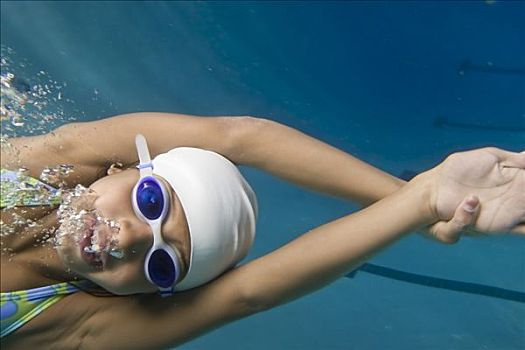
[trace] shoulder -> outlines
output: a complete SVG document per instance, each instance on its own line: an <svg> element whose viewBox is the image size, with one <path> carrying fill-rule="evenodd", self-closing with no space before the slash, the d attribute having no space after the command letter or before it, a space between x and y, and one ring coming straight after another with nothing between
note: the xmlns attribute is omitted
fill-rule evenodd
<svg viewBox="0 0 525 350"><path fill-rule="evenodd" d="M2 349L21 349L44 348L67 349L78 349L84 337L85 327L81 326L91 317L91 312L92 308L96 308L96 297L83 292L79 292L65 296L59 301L43 311L9 336L2 338Z"/></svg>
<svg viewBox="0 0 525 350"><path fill-rule="evenodd" d="M180 345L200 335L225 324L262 310L255 309L246 301L236 280L229 271L217 279L200 287L183 292L179 292L170 297L163 298L155 294L147 294L117 297L99 298L102 304L97 305L97 312L86 322L81 325L85 328L84 334L90 334L84 338L83 346L87 348L97 347L101 348L150 349L162 349Z"/></svg>
<svg viewBox="0 0 525 350"><path fill-rule="evenodd" d="M155 294L126 296L98 297L82 292L78 292L66 297L45 311L5 340L5 349L18 348L49 347L65 349L91 348L114 349L122 348L127 349L160 349L179 345L222 325L260 311L244 298L241 287L234 274L230 271L212 282L192 290L176 293L173 297L163 298Z"/></svg>

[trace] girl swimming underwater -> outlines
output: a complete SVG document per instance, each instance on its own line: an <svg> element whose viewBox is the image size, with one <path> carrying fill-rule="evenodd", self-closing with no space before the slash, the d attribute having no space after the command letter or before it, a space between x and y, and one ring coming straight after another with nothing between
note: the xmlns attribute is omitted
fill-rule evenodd
<svg viewBox="0 0 525 350"><path fill-rule="evenodd" d="M174 347L224 324L272 308L316 290L347 274L383 249L417 229L426 227L431 236L445 243L455 243L466 228L473 234L511 232L525 235L525 154L489 148L453 154L439 165L405 183L345 153L286 126L264 119L249 117L202 117L157 113L135 113L84 123L67 124L45 135L10 139L8 148L2 148L2 262L1 267L2 349L24 349L40 346L57 348L150 349ZM235 265L246 255L254 239L258 211L255 193L234 165L253 166L300 185L361 203L367 208L321 226L266 255L240 266ZM62 193L36 180L45 168L69 165L62 180ZM13 171L24 167L23 175Z"/></svg>

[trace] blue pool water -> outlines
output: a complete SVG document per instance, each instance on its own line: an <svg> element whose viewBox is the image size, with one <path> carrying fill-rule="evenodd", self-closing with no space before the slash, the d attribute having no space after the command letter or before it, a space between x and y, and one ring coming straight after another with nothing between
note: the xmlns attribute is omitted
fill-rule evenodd
<svg viewBox="0 0 525 350"><path fill-rule="evenodd" d="M72 102L63 105L66 115L84 120L92 120L115 114L138 111L170 111L200 115L254 115L277 120L331 144L393 174L424 171L454 151L489 145L517 151L525 148L525 1L419 2L215 2L211 3L175 2L1 2L1 42L32 64L18 70L28 78L42 69L59 82L68 82L63 94ZM191 349L525 349L525 307L523 303L407 283L359 271L354 278L341 279L321 291L281 307L225 326L179 348ZM511 236L461 240L456 246L443 246L413 235L375 257L372 263L412 273L450 279L525 292L525 239ZM351 203L307 191L256 170L242 169L258 194L260 213L256 243L248 259L252 259L271 251L312 228L358 209Z"/></svg>

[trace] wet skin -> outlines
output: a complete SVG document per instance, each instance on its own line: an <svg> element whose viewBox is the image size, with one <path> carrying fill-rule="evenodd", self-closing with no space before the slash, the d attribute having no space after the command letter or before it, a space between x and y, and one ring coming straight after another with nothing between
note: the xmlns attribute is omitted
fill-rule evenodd
<svg viewBox="0 0 525 350"><path fill-rule="evenodd" d="M63 264L77 274L94 282L112 293L122 295L141 293L151 293L157 291L156 287L147 280L144 273L144 259L153 242L153 235L149 224L137 217L132 207L131 198L132 191L139 178L139 172L135 169L119 170L110 175L101 178L90 186L98 196L93 204L100 216L116 221L120 226L120 230L118 234L118 248L123 251L124 257L119 259L109 255L103 268L98 268L85 261L81 255L79 244L70 238L56 249ZM188 226L182 205L176 194L164 179L154 175L165 184L170 196L169 211L162 225L162 236L165 242L178 251L182 257L183 263L182 269L185 274L189 265L190 243Z"/></svg>

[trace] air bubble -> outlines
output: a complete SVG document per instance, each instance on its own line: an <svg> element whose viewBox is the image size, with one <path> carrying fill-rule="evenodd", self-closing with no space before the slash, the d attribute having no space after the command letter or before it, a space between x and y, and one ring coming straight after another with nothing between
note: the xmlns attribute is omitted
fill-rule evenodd
<svg viewBox="0 0 525 350"><path fill-rule="evenodd" d="M58 230L55 243L59 245L63 244L66 239L71 239L78 244L86 233L93 229L90 245L83 249L88 253L97 254L105 252L115 257L122 257L123 253L118 247L118 236L120 229L120 225L116 222L99 214L94 207L94 203L97 197L96 192L81 185L77 185L73 190L65 190L62 199L62 203L57 212L61 224ZM105 241L104 246L101 246L101 235L104 235Z"/></svg>

